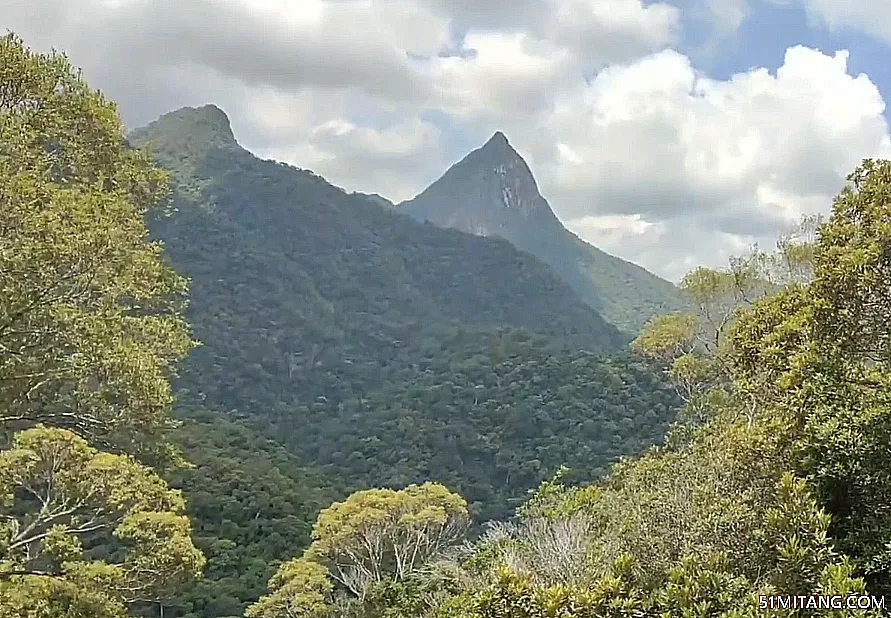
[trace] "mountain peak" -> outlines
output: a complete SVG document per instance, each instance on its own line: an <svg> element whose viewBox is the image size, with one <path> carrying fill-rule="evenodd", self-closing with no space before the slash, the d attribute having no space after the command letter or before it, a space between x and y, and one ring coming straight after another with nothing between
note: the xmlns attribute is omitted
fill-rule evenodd
<svg viewBox="0 0 891 618"><path fill-rule="evenodd" d="M482 236L498 235L510 239L515 229L548 234L546 230L560 228L560 223L540 193L530 168L521 156L509 143L503 132L497 131L485 144L467 155L418 196L402 205L403 211L419 219Z"/></svg>
<svg viewBox="0 0 891 618"><path fill-rule="evenodd" d="M500 131L496 131L484 145L472 153L484 153L488 159L502 161L506 163L511 161L522 160L519 154L510 144L505 134Z"/></svg>
<svg viewBox="0 0 891 618"><path fill-rule="evenodd" d="M208 104L201 107L195 108L182 108L178 111L185 115L191 115L195 116L197 121L202 124L213 130L214 133L228 140L234 141L234 136L229 118L223 110L214 104Z"/></svg>
<svg viewBox="0 0 891 618"><path fill-rule="evenodd" d="M485 145L488 146L510 146L509 142L506 136L501 130L495 132Z"/></svg>
<svg viewBox="0 0 891 618"><path fill-rule="evenodd" d="M531 170L525 160L511 145L503 132L497 130L484 145L471 153L453 167L452 175L456 175L457 170L465 169L480 187L487 186L493 190L501 207L512 209L519 213L529 214L542 208L550 209L540 195L537 184Z"/></svg>
<svg viewBox="0 0 891 618"><path fill-rule="evenodd" d="M509 143L503 132L497 131L483 146L471 152L416 197L399 205L401 211L420 220L482 236L498 236L549 265L572 286L584 301L614 324L630 332L639 332L651 317L675 311L683 306L674 286L637 266L605 253L581 240L564 227L540 192L528 164Z"/></svg>
<svg viewBox="0 0 891 618"><path fill-rule="evenodd" d="M128 137L132 143L138 146L150 141L154 142L159 141L166 143L188 143L205 146L221 146L225 147L238 146L232 131L230 121L226 113L216 105L208 104L200 107L184 107L163 115L148 125L132 132Z"/></svg>

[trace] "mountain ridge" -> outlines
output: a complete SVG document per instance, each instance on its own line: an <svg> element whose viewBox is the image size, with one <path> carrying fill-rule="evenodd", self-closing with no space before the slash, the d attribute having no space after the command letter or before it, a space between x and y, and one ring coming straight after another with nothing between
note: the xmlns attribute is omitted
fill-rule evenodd
<svg viewBox="0 0 891 618"><path fill-rule="evenodd" d="M437 180L412 199L400 203L395 208L420 220L482 236L498 236L506 239L519 249L529 252L548 264L575 289L581 298L614 325L629 333L637 332L654 316L671 312L682 306L678 290L674 285L637 265L607 253L584 241L565 227L541 194L531 169L502 131L496 131L484 145L472 151L452 166Z"/></svg>
<svg viewBox="0 0 891 618"><path fill-rule="evenodd" d="M152 237L163 242L165 256L190 282L189 323L201 344L180 370L177 386L184 409L205 408L260 430L307 463L352 489L371 483L397 486L432 478L450 482L467 495L478 515L491 517L504 515L507 500L523 494L568 460L597 476L616 458L658 441L674 409L672 393L659 373L631 355L608 356L622 349L629 339L606 322L545 264L501 238L484 238L419 222L363 195L350 194L310 172L258 157L232 144L189 136L190 119L203 126L207 110L178 110L130 136L135 145L146 147L171 176L173 195L171 214L150 222ZM560 449L529 467L518 455L502 456L521 447L534 450L557 431L563 436ZM584 425L587 433L566 429Z"/></svg>
<svg viewBox="0 0 891 618"><path fill-rule="evenodd" d="M272 243L281 245L281 255L267 258L282 263L275 268L301 275L288 285L302 291L319 319L301 318L311 331L323 322L335 329L337 339L347 336L337 324L344 320L332 306L372 316L375 306L386 315L391 304L401 303L398 310L433 319L456 320L465 326L491 325L527 328L594 350L614 350L628 340L579 299L577 294L546 265L502 239L488 239L426 225L366 195L351 195L311 172L278 162L260 160L229 137L229 121L217 106L178 109L129 134L128 138L136 147L145 147L169 173L179 217L157 221L154 227L163 235L194 235L183 222L191 218L190 225L213 228L215 235L243 237L253 250L268 254ZM225 244L208 245L210 238L194 246L164 238L173 259L185 252L191 262L212 260L210 255L196 255L196 247L203 243L210 252L230 253L234 248ZM348 304L330 294L335 279L353 291ZM358 303L359 295L372 293L374 297ZM400 339L412 331L399 326Z"/></svg>
<svg viewBox="0 0 891 618"><path fill-rule="evenodd" d="M437 481L463 494L477 522L508 517L529 491L567 464L591 481L621 457L633 455L658 442L675 415L678 397L660 370L628 353L613 355L628 339L606 322L547 265L501 238L484 238L416 221L372 195L350 194L309 171L258 158L225 137L225 124L213 108L176 111L129 135L132 145L145 148L169 174L173 206L150 222L151 237L162 242L165 259L190 282L190 301L186 316L200 345L179 368L175 386L187 453L198 442L215 453L216 469L185 477L183 484L209 560L208 579L181 600L200 618L234 617L262 593L270 562L301 548L268 542L255 533L261 528L297 544L312 530L287 515L311 509L324 494L338 499L358 489ZM264 440L273 442L260 462L248 453ZM318 478L325 488L314 492L310 478Z"/></svg>

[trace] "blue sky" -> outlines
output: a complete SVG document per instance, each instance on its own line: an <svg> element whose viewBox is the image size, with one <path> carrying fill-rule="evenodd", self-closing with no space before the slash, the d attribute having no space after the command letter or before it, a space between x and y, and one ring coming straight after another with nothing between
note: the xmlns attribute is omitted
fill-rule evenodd
<svg viewBox="0 0 891 618"><path fill-rule="evenodd" d="M715 78L724 79L755 66L768 68L774 71L782 64L786 48L798 44L830 52L843 49L850 51L849 68L850 73L866 73L888 99L891 89L891 48L888 43L850 28L837 28L830 30L822 20L809 19L804 6L798 3L780 4L755 0L749 3L750 13L737 30L720 39L717 49L703 52L702 45L712 36L712 28L696 19L693 13L683 9L697 5L697 0L686 0L675 4L682 8L681 14L684 24L684 35L680 48L694 59L698 66Z"/></svg>
<svg viewBox="0 0 891 618"><path fill-rule="evenodd" d="M227 112L238 142L256 154L313 170L344 189L380 194L397 202L411 197L500 129L530 165L543 193L564 224L587 241L673 280L698 265L718 266L755 244L768 245L804 215L827 212L848 175L864 157L891 157L891 111L891 0L3 0L0 4L0 27L15 31L38 50L63 49L91 83L117 102L125 124L138 127L175 108L213 103Z"/></svg>

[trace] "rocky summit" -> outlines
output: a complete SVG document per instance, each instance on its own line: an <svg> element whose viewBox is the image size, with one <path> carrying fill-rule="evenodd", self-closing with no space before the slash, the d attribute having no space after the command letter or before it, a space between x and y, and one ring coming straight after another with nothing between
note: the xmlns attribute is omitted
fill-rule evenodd
<svg viewBox="0 0 891 618"><path fill-rule="evenodd" d="M506 239L518 248L532 254L550 266L575 289L581 298L614 325L628 332L638 332L651 317L678 309L681 305L676 286L634 264L608 254L582 240L565 228L540 192L532 171L504 134L498 131L481 147L471 152L415 198L398 205L400 210L420 220L482 236L496 236Z"/></svg>

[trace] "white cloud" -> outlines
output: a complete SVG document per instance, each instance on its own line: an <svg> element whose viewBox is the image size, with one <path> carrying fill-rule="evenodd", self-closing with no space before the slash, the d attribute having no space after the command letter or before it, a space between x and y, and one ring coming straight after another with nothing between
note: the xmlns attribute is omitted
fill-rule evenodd
<svg viewBox="0 0 891 618"><path fill-rule="evenodd" d="M863 32L891 44L891 3L886 0L772 0L776 3L785 4L796 2L803 6L812 20L825 25L832 29L849 29Z"/></svg>
<svg viewBox="0 0 891 618"><path fill-rule="evenodd" d="M261 148L253 150L260 156L292 162L313 170L332 182L349 190L384 194L396 201L413 196L416 179L427 177L431 182L436 176L431 173L431 162L437 162L442 169L448 164L442 157L440 146L443 137L436 127L417 119L410 119L381 129L358 126L352 122L341 120L331 120L312 128L295 147Z"/></svg>
<svg viewBox="0 0 891 618"><path fill-rule="evenodd" d="M678 33L680 18L678 9L669 2L644 2L636 0L415 0L420 4L439 14L448 16L456 26L465 30L510 33L522 32L533 38L566 47L587 67L599 67L610 62L621 61L647 51L660 48L673 40Z"/></svg>
<svg viewBox="0 0 891 618"><path fill-rule="evenodd" d="M804 214L825 211L847 175L865 156L891 156L891 148L881 95L867 77L847 75L845 51L830 56L806 47L790 48L776 75L759 68L719 82L697 74L687 58L671 50L651 55L631 64L610 66L589 84L561 98L553 112L541 116L536 123L518 123L507 132L520 150L534 153L541 187L561 217L581 235L668 276L680 275L669 266L676 251L695 256L696 263L721 263L720 247L745 245L766 242ZM632 217L617 232L614 216ZM540 135L547 135L559 146L553 154L549 142L542 143ZM672 246L667 237L689 238ZM642 228L641 221L658 225Z"/></svg>
<svg viewBox="0 0 891 618"><path fill-rule="evenodd" d="M679 23L679 12L675 7L665 3L656 3L646 6L639 0L550 0L544 4L548 5L548 18L529 24L531 31L546 40L554 41L571 49L585 67L598 68L609 62L622 61L644 50L658 49L674 39Z"/></svg>
<svg viewBox="0 0 891 618"><path fill-rule="evenodd" d="M442 108L452 114L467 119L481 117L496 120L507 115L531 115L551 108L554 95L561 90L574 85L579 79L578 69L572 56L563 48L542 44L523 33L470 33L465 39L465 50L472 50L472 55L439 59L431 68L431 77L437 88L437 100Z"/></svg>
<svg viewBox="0 0 891 618"><path fill-rule="evenodd" d="M411 196L499 128L528 160L547 199L572 229L593 243L669 277L677 277L694 264L716 264L753 242L766 242L801 214L825 210L844 177L863 156L891 154L882 97L867 77L848 75L845 53L827 55L804 47L791 48L777 73L758 68L721 81L699 74L686 56L668 48L678 35L679 12L671 3L634 0L253 0L6 0L0 4L0 22L40 49L64 48L92 82L118 103L128 125L142 124L175 107L215 102L229 113L237 138L253 152L310 168L346 189L380 193L396 201ZM696 0L718 21L733 29L745 17L745 1ZM850 25L830 0L796 0L838 25ZM847 0L854 15L871 15L882 29L881 11L891 11L888 0L877 0L872 14L867 0Z"/></svg>
<svg viewBox="0 0 891 618"><path fill-rule="evenodd" d="M717 266L725 266L729 257L744 254L754 245L751 239L718 231L706 226L699 225L695 219L671 220L655 223L646 221L639 215L605 215L601 216L590 216L568 221L568 225L575 233L596 245L634 261L673 280L678 280L686 273L704 263ZM690 251L691 247L696 247L699 251Z"/></svg>

